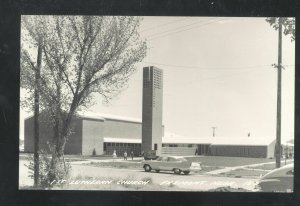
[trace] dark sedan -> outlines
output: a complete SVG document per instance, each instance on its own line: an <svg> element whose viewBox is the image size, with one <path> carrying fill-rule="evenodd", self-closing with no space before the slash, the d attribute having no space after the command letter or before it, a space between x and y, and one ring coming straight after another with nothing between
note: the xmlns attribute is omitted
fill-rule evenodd
<svg viewBox="0 0 300 206"><path fill-rule="evenodd" d="M274 170L273 170L262 177L258 183L257 188L259 190L263 192L293 192L294 168L294 164L290 164Z"/></svg>

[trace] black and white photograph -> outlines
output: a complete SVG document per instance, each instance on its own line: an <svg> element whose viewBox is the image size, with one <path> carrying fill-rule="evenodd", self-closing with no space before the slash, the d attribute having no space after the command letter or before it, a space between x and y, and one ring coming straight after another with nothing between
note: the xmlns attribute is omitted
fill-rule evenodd
<svg viewBox="0 0 300 206"><path fill-rule="evenodd" d="M21 15L20 36L20 79L19 150L19 190L82 190L105 191L164 191L203 192L267 192L294 193L295 69L295 17L165 16L33 15Z"/></svg>

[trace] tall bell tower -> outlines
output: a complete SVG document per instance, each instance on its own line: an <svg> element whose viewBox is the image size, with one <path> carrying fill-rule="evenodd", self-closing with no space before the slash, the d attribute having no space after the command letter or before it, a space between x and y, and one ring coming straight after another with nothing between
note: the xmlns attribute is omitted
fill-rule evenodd
<svg viewBox="0 0 300 206"><path fill-rule="evenodd" d="M163 71L153 66L143 67L143 93L142 116L142 144L141 149L145 152L151 150L156 150L156 155L161 155L162 139L163 132L162 123L162 106L163 100L162 96L163 88Z"/></svg>

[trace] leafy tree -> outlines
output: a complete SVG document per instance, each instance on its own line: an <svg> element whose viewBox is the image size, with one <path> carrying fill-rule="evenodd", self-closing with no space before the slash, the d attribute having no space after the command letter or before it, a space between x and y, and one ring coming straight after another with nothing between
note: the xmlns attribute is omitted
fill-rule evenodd
<svg viewBox="0 0 300 206"><path fill-rule="evenodd" d="M26 108L32 108L33 102L34 82L36 66L34 54L39 46L42 48L42 68L40 72L40 81L38 86L40 97L40 107L46 114L50 127L53 128L53 137L50 143L50 148L52 156L51 167L51 172L56 167L63 158L64 148L71 131L72 125L71 123L78 110L88 107L92 105L95 94L100 94L104 101L108 101L120 92L124 87L130 77L136 69L135 64L143 59L146 53L146 43L141 40L137 31L141 20L139 17L114 16L22 16L21 22L22 28L21 33L21 87L26 88L29 93L22 103Z"/></svg>
<svg viewBox="0 0 300 206"><path fill-rule="evenodd" d="M280 19L284 29L283 28L283 33L286 35L291 35L291 41L294 41L295 39L295 18L281 17ZM266 19L266 21L276 30L278 30L279 26L279 18L273 17L271 17Z"/></svg>

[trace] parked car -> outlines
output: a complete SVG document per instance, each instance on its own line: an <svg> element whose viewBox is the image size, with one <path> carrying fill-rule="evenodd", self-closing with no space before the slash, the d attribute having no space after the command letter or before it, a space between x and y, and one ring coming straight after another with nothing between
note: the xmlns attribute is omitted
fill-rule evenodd
<svg viewBox="0 0 300 206"><path fill-rule="evenodd" d="M158 158L157 154L156 156L156 151L154 150L149 150L151 151L143 152L142 156L143 156L145 160L153 160Z"/></svg>
<svg viewBox="0 0 300 206"><path fill-rule="evenodd" d="M294 164L289 164L277 169L275 169L263 176L259 181L256 187L259 190L263 192L293 192L294 168Z"/></svg>
<svg viewBox="0 0 300 206"><path fill-rule="evenodd" d="M143 161L143 167L146 172L150 172L151 170L155 170L156 172L165 171L172 171L176 174L180 174L182 172L186 175L187 175L192 171L200 171L201 169L201 163L191 162L187 161L186 159L182 157L170 156L160 156L162 157L158 157L156 160L152 160L146 161L148 160Z"/></svg>

